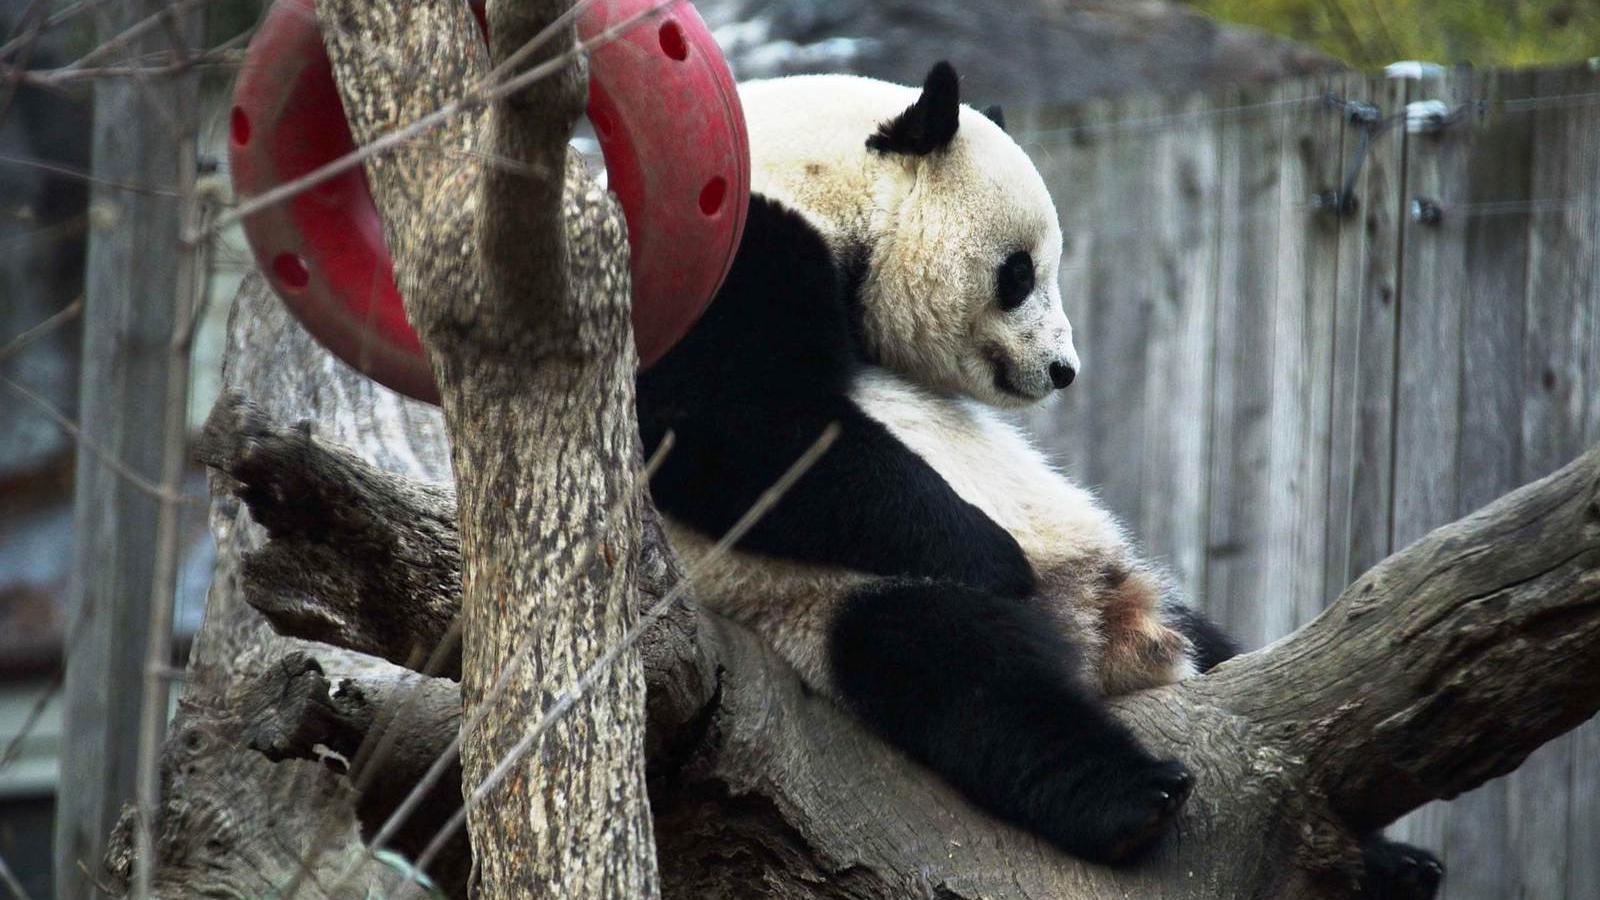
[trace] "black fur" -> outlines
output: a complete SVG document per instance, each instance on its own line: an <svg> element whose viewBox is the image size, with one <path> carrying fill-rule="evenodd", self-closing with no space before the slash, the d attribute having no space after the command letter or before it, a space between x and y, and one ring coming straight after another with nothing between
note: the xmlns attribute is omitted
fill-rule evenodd
<svg viewBox="0 0 1600 900"><path fill-rule="evenodd" d="M720 536L832 421L841 425L839 439L741 542L740 547L780 558L847 567L886 578L847 600L832 626L829 652L833 682L843 700L878 734L926 764L985 809L1089 860L1127 862L1156 841L1187 796L1192 781L1180 763L1155 759L1109 716L1096 693L1073 675L1078 653L1057 623L1032 597L1035 576L1016 539L955 493L935 471L848 398L864 357L850 320L856 281L841 269L822 237L802 217L765 198L753 197L740 252L718 296L689 336L638 381L639 417L646 450L653 452L670 429L677 441L651 486L661 510L708 536Z"/></svg>
<svg viewBox="0 0 1600 900"><path fill-rule="evenodd" d="M998 104L993 104L984 108L983 114L1003 130L1007 130L1002 106Z"/></svg>
<svg viewBox="0 0 1600 900"><path fill-rule="evenodd" d="M941 61L933 66L926 78L921 95L914 103L895 118L881 124L876 132L867 139L866 144L869 149L879 152L924 156L947 147L954 138L959 125L959 81L954 69L948 62Z"/></svg>
<svg viewBox="0 0 1600 900"><path fill-rule="evenodd" d="M689 335L639 380L639 418L647 454L672 430L676 441L651 486L661 510L710 536L723 535L833 421L842 429L834 445L740 541L740 548L804 562L841 566L877 575L945 578L1010 596L1024 596L1034 588L1034 574L1015 538L961 498L930 466L847 399L858 365L845 293L847 283L820 235L798 215L765 198L752 197L740 252L718 296Z"/></svg>
<svg viewBox="0 0 1600 900"><path fill-rule="evenodd" d="M1195 648L1195 663L1200 672L1206 672L1218 664L1239 654L1240 650L1234 641L1216 625L1194 610L1180 603L1172 603L1167 605L1165 618L1170 625L1189 639Z"/></svg>
<svg viewBox="0 0 1600 900"><path fill-rule="evenodd" d="M1131 861L1157 841L1192 789L1192 777L1179 762L1153 758L1105 709L1074 672L1079 655L1050 614L1032 601L1007 598L953 584L927 581L900 581L872 586L853 596L835 622L830 649L835 684L855 712L881 736L942 775L977 805L1083 859L1110 864Z"/></svg>
<svg viewBox="0 0 1600 900"><path fill-rule="evenodd" d="M1444 867L1433 854L1421 848L1388 839L1375 834L1366 841L1363 848L1364 875L1361 896L1364 900L1433 900L1444 875Z"/></svg>

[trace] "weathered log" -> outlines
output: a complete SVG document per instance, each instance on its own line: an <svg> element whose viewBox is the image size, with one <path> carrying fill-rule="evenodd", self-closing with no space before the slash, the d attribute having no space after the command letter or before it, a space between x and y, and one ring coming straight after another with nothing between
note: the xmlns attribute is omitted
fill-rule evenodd
<svg viewBox="0 0 1600 900"><path fill-rule="evenodd" d="M272 540L244 557L242 571L248 601L267 617L279 633L340 646L418 669L439 650L434 674L460 678L460 645L450 634L460 610L460 546L454 492L446 486L418 483L386 472L343 449L316 439L309 420L292 429L281 428L258 406L229 393L215 406L196 447L197 458L228 479Z"/></svg>

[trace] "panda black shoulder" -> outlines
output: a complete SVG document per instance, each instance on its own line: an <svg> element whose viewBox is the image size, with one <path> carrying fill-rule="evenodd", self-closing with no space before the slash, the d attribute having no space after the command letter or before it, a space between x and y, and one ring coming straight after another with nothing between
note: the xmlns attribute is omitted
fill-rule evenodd
<svg viewBox="0 0 1600 900"><path fill-rule="evenodd" d="M740 248L726 279L700 320L685 339L639 380L641 392L668 393L712 404L749 396L776 398L846 392L859 367L852 337L846 272L822 234L803 215L761 195L752 195Z"/></svg>

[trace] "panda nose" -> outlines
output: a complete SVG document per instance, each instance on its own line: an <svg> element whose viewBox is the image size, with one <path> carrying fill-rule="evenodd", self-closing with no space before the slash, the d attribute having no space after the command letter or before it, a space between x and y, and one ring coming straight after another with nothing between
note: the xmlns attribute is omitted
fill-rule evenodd
<svg viewBox="0 0 1600 900"><path fill-rule="evenodd" d="M1072 383L1075 377L1076 371L1071 365L1061 361L1055 361L1049 364L1048 370L1051 381L1056 389L1064 389Z"/></svg>

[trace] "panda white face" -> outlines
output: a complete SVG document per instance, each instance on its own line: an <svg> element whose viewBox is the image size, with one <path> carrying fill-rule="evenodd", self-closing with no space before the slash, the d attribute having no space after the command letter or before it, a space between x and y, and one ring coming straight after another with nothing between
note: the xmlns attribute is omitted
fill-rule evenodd
<svg viewBox="0 0 1600 900"><path fill-rule="evenodd" d="M1035 166L998 123L959 102L955 72L943 63L932 70L922 91L849 76L807 76L745 86L755 175L752 188L800 210L816 223L844 259L865 258L860 314L862 336L876 362L921 385L1003 407L1027 406L1070 384L1081 366L1058 290L1062 238L1053 202Z"/></svg>

